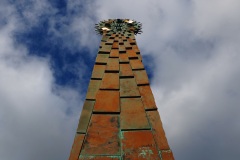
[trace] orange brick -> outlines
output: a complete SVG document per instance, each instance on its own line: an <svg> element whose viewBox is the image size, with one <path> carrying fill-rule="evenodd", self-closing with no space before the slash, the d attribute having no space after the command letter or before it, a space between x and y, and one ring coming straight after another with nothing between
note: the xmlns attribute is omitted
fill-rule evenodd
<svg viewBox="0 0 240 160"><path fill-rule="evenodd" d="M119 37L119 45L124 45L123 40L122 41L121 37Z"/></svg>
<svg viewBox="0 0 240 160"><path fill-rule="evenodd" d="M114 42L118 42L119 41L119 37L115 37L114 40Z"/></svg>
<svg viewBox="0 0 240 160"><path fill-rule="evenodd" d="M140 96L140 95L136 82L134 78L125 78L127 79L123 78L125 79L120 79L120 97L133 97Z"/></svg>
<svg viewBox="0 0 240 160"><path fill-rule="evenodd" d="M118 42L114 42L112 48L113 49L118 49L118 45L119 47Z"/></svg>
<svg viewBox="0 0 240 160"><path fill-rule="evenodd" d="M81 156L80 155L79 160L120 160L120 158L116 156Z"/></svg>
<svg viewBox="0 0 240 160"><path fill-rule="evenodd" d="M70 155L69 160L78 160L79 155L81 150L82 145L85 135L86 134L76 134L75 137L74 141Z"/></svg>
<svg viewBox="0 0 240 160"><path fill-rule="evenodd" d="M106 69L106 71L119 71L119 59L117 58L109 58Z"/></svg>
<svg viewBox="0 0 240 160"><path fill-rule="evenodd" d="M119 53L126 53L126 50L124 45L119 45Z"/></svg>
<svg viewBox="0 0 240 160"><path fill-rule="evenodd" d="M108 57L113 58L118 58L119 56L119 51L116 49L112 49L110 53L110 56Z"/></svg>
<svg viewBox="0 0 240 160"><path fill-rule="evenodd" d="M95 99L96 94L99 89L99 87L102 81L100 80L90 80L88 89L86 97L86 99L92 100L96 100Z"/></svg>
<svg viewBox="0 0 240 160"><path fill-rule="evenodd" d="M173 154L170 150L168 151L162 151L162 160L174 160L174 158Z"/></svg>
<svg viewBox="0 0 240 160"><path fill-rule="evenodd" d="M135 70L137 71L133 71L136 81L138 85L149 84L148 76L145 70Z"/></svg>
<svg viewBox="0 0 240 160"><path fill-rule="evenodd" d="M130 160L160 160L157 149L156 148L151 131L130 131L126 132L123 132L122 146L123 150L123 159Z"/></svg>
<svg viewBox="0 0 240 160"><path fill-rule="evenodd" d="M119 72L121 78L122 77L126 77L133 76L133 73L130 65L128 64L120 64L120 74Z"/></svg>
<svg viewBox="0 0 240 160"><path fill-rule="evenodd" d="M124 41L124 45L126 49L132 49L132 47L128 41Z"/></svg>
<svg viewBox="0 0 240 160"><path fill-rule="evenodd" d="M121 54L119 54L119 61L122 62L129 62L128 55L125 53Z"/></svg>
<svg viewBox="0 0 240 160"><path fill-rule="evenodd" d="M146 109L155 109L157 108L156 105L153 94L152 93L151 89L149 85L145 85L147 86L138 86L140 94L141 95L145 110Z"/></svg>
<svg viewBox="0 0 240 160"><path fill-rule="evenodd" d="M96 63L105 64L107 64L108 59L109 55L107 54L98 54L96 59Z"/></svg>
<svg viewBox="0 0 240 160"><path fill-rule="evenodd" d="M113 45L102 45L100 49L99 48L99 53L106 53L106 54L110 53L112 46Z"/></svg>
<svg viewBox="0 0 240 160"><path fill-rule="evenodd" d="M120 107L119 103L120 95L119 91L100 90L99 90L96 96L96 102L94 108L94 112L120 112Z"/></svg>
<svg viewBox="0 0 240 160"><path fill-rule="evenodd" d="M136 43L136 41L131 38L128 39L128 40L131 45L135 45Z"/></svg>
<svg viewBox="0 0 240 160"><path fill-rule="evenodd" d="M166 138L165 133L163 129L162 123L160 119L160 116L157 110L153 111L147 111L147 115L149 119L149 121L152 127L152 131L154 136L155 141L159 150L168 150L169 148L169 146Z"/></svg>
<svg viewBox="0 0 240 160"><path fill-rule="evenodd" d="M79 121L77 131L79 133L86 133L90 119L94 105L95 101L90 101L86 100L83 106L83 107Z"/></svg>
<svg viewBox="0 0 240 160"><path fill-rule="evenodd" d="M105 71L106 65L94 65L94 66L92 74L92 78L100 78L101 79L102 78Z"/></svg>
<svg viewBox="0 0 240 160"><path fill-rule="evenodd" d="M133 70L136 69L144 69L143 63L139 60L137 59L132 59L134 60L130 60L130 63Z"/></svg>
<svg viewBox="0 0 240 160"><path fill-rule="evenodd" d="M91 119L88 130L88 134L86 134L85 141L82 150L81 154L82 156L87 155L113 155L117 156L120 155L120 149L119 130L119 116L117 115L109 115L93 114L91 118Z"/></svg>
<svg viewBox="0 0 240 160"><path fill-rule="evenodd" d="M140 51L137 45L132 45L132 49L138 54L140 53Z"/></svg>
<svg viewBox="0 0 240 160"><path fill-rule="evenodd" d="M141 98L121 98L121 105L120 124L122 130L126 130L141 129L150 129L150 128L146 114L142 103Z"/></svg>
<svg viewBox="0 0 240 160"><path fill-rule="evenodd" d="M114 40L112 39L108 39L106 43L104 44L108 45L112 45L114 42Z"/></svg>
<svg viewBox="0 0 240 160"><path fill-rule="evenodd" d="M119 73L105 73L103 78L102 83L100 88L103 89L119 89Z"/></svg>
<svg viewBox="0 0 240 160"><path fill-rule="evenodd" d="M133 50L128 50L126 51L129 58L138 58L138 57L135 51Z"/></svg>

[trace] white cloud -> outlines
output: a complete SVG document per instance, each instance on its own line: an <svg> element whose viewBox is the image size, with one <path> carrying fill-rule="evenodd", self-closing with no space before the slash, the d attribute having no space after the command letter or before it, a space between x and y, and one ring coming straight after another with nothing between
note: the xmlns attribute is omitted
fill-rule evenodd
<svg viewBox="0 0 240 160"><path fill-rule="evenodd" d="M54 78L47 59L29 56L27 47L16 42L14 38L14 33L24 28L18 28L25 25L19 18L14 6L4 4L6 5L0 7L0 11L5 12L0 15L5 15L3 24L0 24L0 109L0 156L2 160L8 160L53 159L67 159L68 157L74 136L74 130L76 127L79 116L81 100L78 92L68 88L58 87L54 85Z"/></svg>

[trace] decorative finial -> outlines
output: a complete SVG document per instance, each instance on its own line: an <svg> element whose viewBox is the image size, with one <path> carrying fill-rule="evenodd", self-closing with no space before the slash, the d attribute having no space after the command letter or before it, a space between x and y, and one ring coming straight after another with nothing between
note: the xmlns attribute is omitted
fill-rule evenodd
<svg viewBox="0 0 240 160"><path fill-rule="evenodd" d="M96 32L100 34L103 34L105 32L119 33L132 32L136 35L137 34L141 34L142 32L142 24L133 20L127 19L108 19L110 20L101 21L97 24L95 26Z"/></svg>

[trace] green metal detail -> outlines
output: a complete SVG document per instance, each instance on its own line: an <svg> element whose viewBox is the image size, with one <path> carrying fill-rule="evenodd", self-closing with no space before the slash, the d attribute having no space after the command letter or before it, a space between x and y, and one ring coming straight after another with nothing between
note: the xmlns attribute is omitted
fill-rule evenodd
<svg viewBox="0 0 240 160"><path fill-rule="evenodd" d="M100 34L103 34L104 32L104 31L108 33L119 33L123 34L127 32L131 32L135 34L141 34L142 32L142 24L139 22L133 20L125 19L108 19L110 20L101 21L97 24L95 26L95 31Z"/></svg>

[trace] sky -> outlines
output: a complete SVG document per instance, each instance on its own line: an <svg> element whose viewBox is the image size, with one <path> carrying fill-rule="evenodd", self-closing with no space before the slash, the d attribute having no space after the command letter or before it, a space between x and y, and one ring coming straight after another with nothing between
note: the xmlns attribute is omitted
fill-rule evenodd
<svg viewBox="0 0 240 160"><path fill-rule="evenodd" d="M1 160L64 160L68 159L91 73L101 38L94 30L94 25L101 20L116 18L127 18L136 20L143 24L143 34L135 36L143 58L143 62L150 78L151 85L168 141L176 160L235 160L240 158L240 70L240 22L239 18L240 12L240 0L154 0L150 1L142 0L124 0L120 1L102 0L95 1L71 0L0 0L0 154Z"/></svg>

